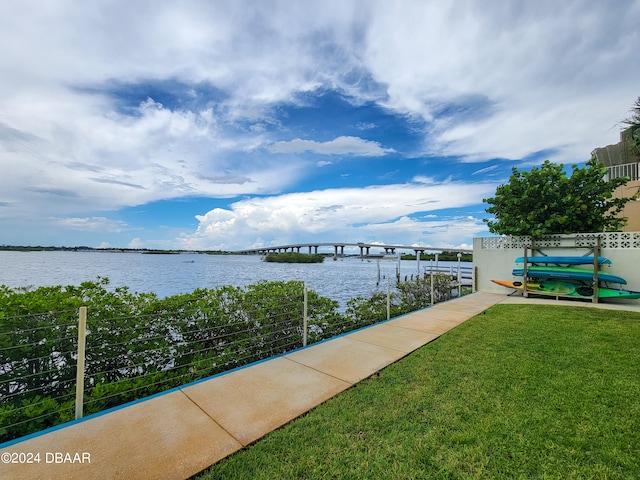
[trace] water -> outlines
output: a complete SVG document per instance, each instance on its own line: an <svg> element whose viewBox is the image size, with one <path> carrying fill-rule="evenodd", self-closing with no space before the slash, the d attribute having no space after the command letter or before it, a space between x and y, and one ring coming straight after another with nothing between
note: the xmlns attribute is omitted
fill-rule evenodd
<svg viewBox="0 0 640 480"><path fill-rule="evenodd" d="M276 281L300 280L305 282L308 289L313 290L323 296L336 300L344 307L348 299L360 296L367 297L376 290L386 291L388 277L394 284L398 265L398 260L361 259L354 257L341 258L335 261L330 258L319 264L285 264L262 262L260 256L187 254L168 254L164 255L110 252L95 252L42 251L24 252L0 251L0 284L12 287L66 285L78 285L85 281L96 281L98 277L107 277L112 288L126 286L133 292L145 293L151 292L163 297L181 293L189 293L198 288L212 288L225 285L244 286L263 280ZM400 261L401 277L418 275L417 261ZM439 262L439 266L457 265L457 262ZM430 263L423 260L420 264L422 272ZM380 282L378 286L378 264L380 273Z"/></svg>

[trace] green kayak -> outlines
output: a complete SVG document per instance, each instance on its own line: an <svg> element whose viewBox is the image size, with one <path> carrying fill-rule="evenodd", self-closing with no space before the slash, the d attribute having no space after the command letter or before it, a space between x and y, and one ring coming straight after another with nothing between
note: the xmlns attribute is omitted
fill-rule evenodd
<svg viewBox="0 0 640 480"><path fill-rule="evenodd" d="M594 289L586 285L561 281L550 280L542 282L527 282L527 291L533 293L552 296L559 296L579 298L592 298L594 293ZM598 297L602 299L622 298L631 299L636 299L640 298L640 292L619 289L605 288L602 287L598 289ZM505 287L520 290L524 290L523 282L503 280L492 280L492 282Z"/></svg>
<svg viewBox="0 0 640 480"><path fill-rule="evenodd" d="M529 266L527 269L527 275L529 278L544 279L559 279L570 280L593 281L593 270L584 269L573 267L547 266ZM626 280L622 277L599 271L598 278L600 281L613 283L626 284ZM524 267L516 267L511 274L515 276L524 276Z"/></svg>

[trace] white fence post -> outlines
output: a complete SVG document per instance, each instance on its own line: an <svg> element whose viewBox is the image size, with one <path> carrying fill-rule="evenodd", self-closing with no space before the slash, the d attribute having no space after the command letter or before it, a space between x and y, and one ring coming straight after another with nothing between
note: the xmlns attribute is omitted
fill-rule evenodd
<svg viewBox="0 0 640 480"><path fill-rule="evenodd" d="M476 293L477 289L477 267L474 265L472 268L472 274L471 272L472 278L472 292L475 293Z"/></svg>
<svg viewBox="0 0 640 480"><path fill-rule="evenodd" d="M76 384L75 414L75 418L78 419L83 417L83 404L84 382L85 358L86 336L87 307L82 305L79 309L78 330L78 342L77 361Z"/></svg>
<svg viewBox="0 0 640 480"><path fill-rule="evenodd" d="M308 291L305 283L304 287L303 300L304 305L303 312L303 346L307 346L308 330Z"/></svg>

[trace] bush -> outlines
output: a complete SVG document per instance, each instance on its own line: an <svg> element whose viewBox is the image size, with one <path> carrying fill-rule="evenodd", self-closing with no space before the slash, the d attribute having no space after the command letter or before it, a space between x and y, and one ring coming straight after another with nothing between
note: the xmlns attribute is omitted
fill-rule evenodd
<svg viewBox="0 0 640 480"><path fill-rule="evenodd" d="M228 286L194 291L161 299L152 294L133 294L126 288L108 289L108 278L75 286L13 290L0 285L0 399L0 443L74 419L78 307L88 305L84 408L85 413L93 413L260 360L278 355L302 346L304 298L302 281L276 282L263 281L246 287ZM387 319L387 296L385 292L375 292L368 298L359 297L348 301L346 314L339 313L339 303L309 290L307 297L308 345ZM430 299L430 278L400 284L391 299L390 312L394 316L428 306ZM439 301L450 298L450 277L439 273L434 277L435 299Z"/></svg>
<svg viewBox="0 0 640 480"><path fill-rule="evenodd" d="M294 252L286 252L284 253L274 253L266 255L263 260L266 262L289 263L323 263L325 256L320 254L305 254Z"/></svg>

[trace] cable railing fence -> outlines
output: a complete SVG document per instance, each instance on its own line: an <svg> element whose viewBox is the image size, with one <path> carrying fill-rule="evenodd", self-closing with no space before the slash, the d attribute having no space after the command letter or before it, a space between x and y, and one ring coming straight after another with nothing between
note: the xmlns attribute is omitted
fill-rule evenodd
<svg viewBox="0 0 640 480"><path fill-rule="evenodd" d="M247 288L222 287L154 301L144 295L131 296L126 290L105 295L99 288L91 291L96 298L75 309L9 316L10 307L0 313L0 442L5 442L94 413L315 343L450 298L453 282L449 275L433 274L420 279L373 293L369 298L352 298L345 313L338 312L338 303L307 290L302 282L262 282Z"/></svg>
<svg viewBox="0 0 640 480"><path fill-rule="evenodd" d="M123 317L124 323L143 322L144 328L136 327L130 339L109 345L108 351L102 348L101 339L92 338L90 325L87 343L87 359L85 397L85 411L91 413L133 400L263 359L278 355L301 346L302 330L302 295L299 299L279 302L280 311L267 311L263 308L247 308L231 312L218 309L214 306L192 306L171 311L163 311L141 317Z"/></svg>

